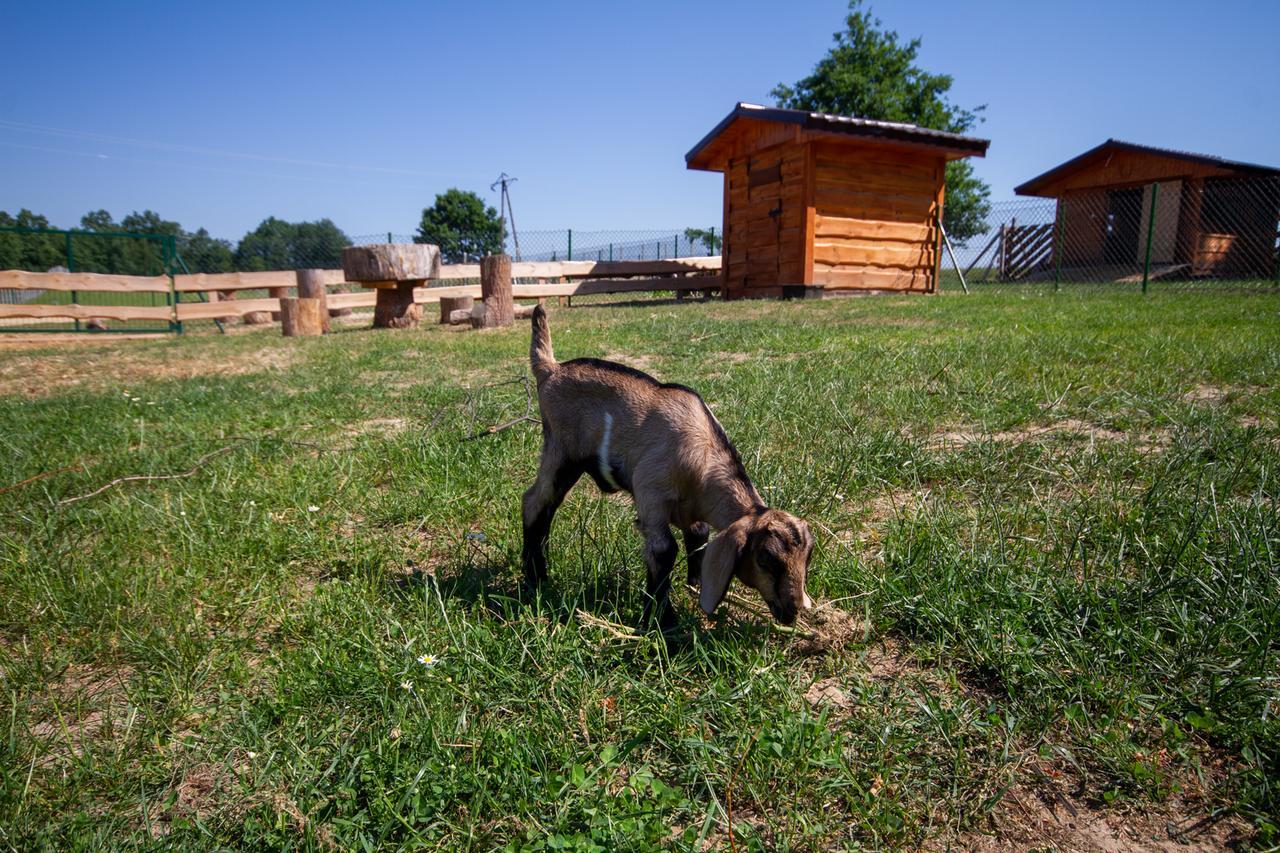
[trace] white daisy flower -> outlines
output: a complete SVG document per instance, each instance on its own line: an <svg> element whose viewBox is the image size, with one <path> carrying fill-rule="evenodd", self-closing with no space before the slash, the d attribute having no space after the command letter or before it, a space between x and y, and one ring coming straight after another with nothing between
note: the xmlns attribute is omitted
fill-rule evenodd
<svg viewBox="0 0 1280 853"><path fill-rule="evenodd" d="M434 666L440 661L435 655L429 654L423 654L416 658L417 662L422 665L429 668Z"/></svg>

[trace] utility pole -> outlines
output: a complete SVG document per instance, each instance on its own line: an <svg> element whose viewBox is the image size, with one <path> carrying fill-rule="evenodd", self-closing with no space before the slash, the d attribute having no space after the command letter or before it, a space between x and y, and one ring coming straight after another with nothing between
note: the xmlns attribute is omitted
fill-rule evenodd
<svg viewBox="0 0 1280 853"><path fill-rule="evenodd" d="M503 224L504 237L505 237L506 223L510 219L515 261L521 260L520 250L508 186L518 179L503 172L491 186L491 191L495 191L501 188L500 207L500 220Z"/></svg>

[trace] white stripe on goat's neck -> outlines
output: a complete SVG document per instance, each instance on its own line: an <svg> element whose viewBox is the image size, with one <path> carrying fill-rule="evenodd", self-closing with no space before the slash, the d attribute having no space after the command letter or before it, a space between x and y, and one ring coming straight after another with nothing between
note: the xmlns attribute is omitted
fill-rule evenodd
<svg viewBox="0 0 1280 853"><path fill-rule="evenodd" d="M614 490L621 490L620 486L614 479L611 472L611 465L609 461L609 444L613 420L612 414L605 412L604 417L604 428L600 446L598 450L598 463L602 477Z"/></svg>

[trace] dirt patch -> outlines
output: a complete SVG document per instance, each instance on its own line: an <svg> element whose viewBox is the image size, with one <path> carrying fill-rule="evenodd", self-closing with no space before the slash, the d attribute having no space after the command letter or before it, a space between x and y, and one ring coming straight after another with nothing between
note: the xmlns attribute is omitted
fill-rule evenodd
<svg viewBox="0 0 1280 853"><path fill-rule="evenodd" d="M1193 404L1220 405L1233 402L1242 398L1248 398L1267 393L1268 389L1260 386L1240 385L1221 385L1210 383L1200 383L1184 394L1182 399L1186 402Z"/></svg>
<svg viewBox="0 0 1280 853"><path fill-rule="evenodd" d="M397 417L383 417L351 422L346 425L345 430L350 435L375 435L387 437L397 434L405 430L410 424L409 419Z"/></svg>
<svg viewBox="0 0 1280 853"><path fill-rule="evenodd" d="M60 679L49 687L49 704L46 717L30 728L31 735L47 745L43 763L71 756L79 756L97 739L111 735L116 724L124 722L131 710L125 690L133 671L126 667L107 669L85 665L72 665L66 670Z"/></svg>
<svg viewBox="0 0 1280 853"><path fill-rule="evenodd" d="M1116 851L1151 851L1224 850L1238 848L1252 835L1246 823L1236 816L1214 821L1203 809L1178 798L1167 802L1159 810L1143 811L1103 810L1070 796L1052 784L1034 788L1024 785L1017 785L1010 789L991 814L986 827L966 832L944 847L951 849L994 851L1021 851L1038 848L1085 853L1112 853Z"/></svg>
<svg viewBox="0 0 1280 853"><path fill-rule="evenodd" d="M656 363L654 357L645 354L625 353L614 351L609 351L602 358L606 360L622 364L644 372L650 372Z"/></svg>
<svg viewBox="0 0 1280 853"><path fill-rule="evenodd" d="M930 497L931 492L927 487L921 490L903 489L896 489L873 496L862 508L866 523L878 526L892 520L906 516L920 510Z"/></svg>
<svg viewBox="0 0 1280 853"><path fill-rule="evenodd" d="M840 685L840 678L827 678L816 682L809 687L805 694L805 699L816 708L827 707L841 712L850 710L855 704L853 698Z"/></svg>
<svg viewBox="0 0 1280 853"><path fill-rule="evenodd" d="M106 389L127 388L140 382L151 381L187 380L202 376L235 376L288 370L294 364L295 354L290 348L278 347L263 348L252 352L220 355L216 358L175 355L172 351L138 347L101 349L99 358L93 360L92 369L88 369L84 350L15 356L4 359L4 370L0 372L0 395L15 395L32 399L50 396L68 389L99 391Z"/></svg>
<svg viewBox="0 0 1280 853"><path fill-rule="evenodd" d="M228 765L199 764L189 768L172 790L172 806L155 817L148 828L152 837L158 839L169 835L174 820L194 818L202 821L220 813L240 821L252 809L266 805L301 835L310 831L319 846L325 849L338 849L329 825L315 823L287 793L246 790L243 784L252 773L252 762L256 757L253 752L237 750L230 758L235 764L234 770Z"/></svg>
<svg viewBox="0 0 1280 853"><path fill-rule="evenodd" d="M1101 426L1077 419L1066 419L1045 425L1031 425L1017 429L992 432L971 428L954 429L936 432L925 438L924 445L927 450L936 451L962 448L971 444L986 442L1017 444L1066 438L1087 441L1091 443L1120 443L1132 437L1123 431ZM1169 437L1166 431L1132 435L1135 446L1147 453L1168 446Z"/></svg>
<svg viewBox="0 0 1280 853"><path fill-rule="evenodd" d="M851 643L865 638L868 626L865 621L829 603L821 603L816 606L813 611L804 617L802 628L807 632L799 637L793 647L793 652L806 657L839 653Z"/></svg>
<svg viewBox="0 0 1280 853"><path fill-rule="evenodd" d="M1229 389L1225 387L1202 382L1182 396L1184 400L1191 403L1220 403L1228 397Z"/></svg>
<svg viewBox="0 0 1280 853"><path fill-rule="evenodd" d="M724 352L722 351L713 353L708 357L708 361L712 361L733 364L741 364L756 359L758 355L749 353L737 352Z"/></svg>

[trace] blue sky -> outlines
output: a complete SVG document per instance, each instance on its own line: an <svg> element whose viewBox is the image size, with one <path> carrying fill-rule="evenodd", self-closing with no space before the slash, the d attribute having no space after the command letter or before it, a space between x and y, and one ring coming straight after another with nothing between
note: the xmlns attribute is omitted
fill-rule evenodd
<svg viewBox="0 0 1280 853"><path fill-rule="evenodd" d="M720 224L721 176L684 169L683 155L739 100L767 103L771 87L806 75L842 26L842 0L739 3L427 3L8 4L0 16L5 34L0 58L0 209L33 208L65 227L89 209L106 208L117 217L145 208L234 240L270 214L293 220L330 217L351 235L411 230L436 193L453 186L475 190L496 204L488 186L502 170L519 177L512 191L520 230L661 228ZM887 27L922 38L921 65L954 76L953 100L962 105L987 104L986 121L975 133L993 140L987 159L976 164L997 199L1011 198L1014 185L1110 137L1280 166L1280 47L1280 1L1032 3L883 0L872 7Z"/></svg>

